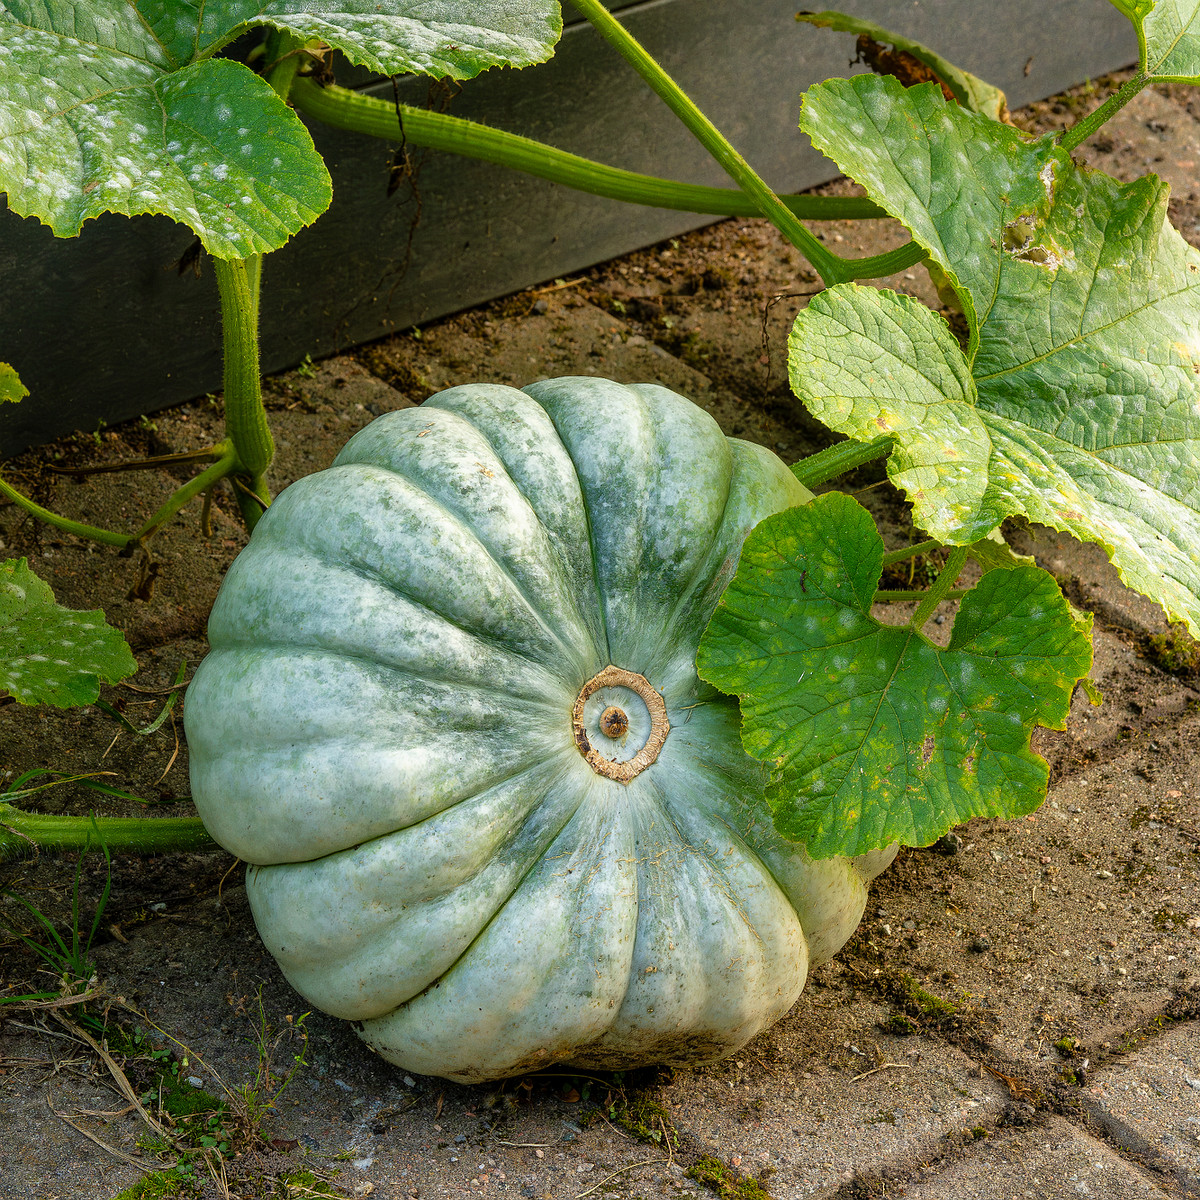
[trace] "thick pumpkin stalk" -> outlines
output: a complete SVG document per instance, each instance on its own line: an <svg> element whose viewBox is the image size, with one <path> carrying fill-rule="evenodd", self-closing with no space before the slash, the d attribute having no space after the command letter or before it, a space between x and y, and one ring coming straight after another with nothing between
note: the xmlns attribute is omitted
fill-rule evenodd
<svg viewBox="0 0 1200 1200"><path fill-rule="evenodd" d="M259 294L262 258L213 260L220 294L224 350L224 391L226 432L237 456L238 468L233 478L244 476L242 486L237 489L237 500L247 529L252 529L270 501L267 472L274 455L274 444L262 400L258 338Z"/></svg>

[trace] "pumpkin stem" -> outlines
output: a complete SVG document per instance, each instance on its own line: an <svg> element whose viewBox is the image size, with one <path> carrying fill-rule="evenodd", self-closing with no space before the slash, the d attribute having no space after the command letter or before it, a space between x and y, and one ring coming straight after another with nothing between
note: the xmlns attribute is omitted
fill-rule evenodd
<svg viewBox="0 0 1200 1200"><path fill-rule="evenodd" d="M595 772L624 784L628 783L656 760L670 730L665 703L660 695L643 676L609 665L583 686L573 706L572 721L575 742L584 758ZM651 718L651 730L648 739L636 756L629 760L618 762L604 757L591 743L584 725L584 707L588 699L598 690L606 687L625 687L636 693L644 702ZM615 739L627 733L629 722L626 713L615 705L609 705L601 715L600 726L606 735Z"/></svg>

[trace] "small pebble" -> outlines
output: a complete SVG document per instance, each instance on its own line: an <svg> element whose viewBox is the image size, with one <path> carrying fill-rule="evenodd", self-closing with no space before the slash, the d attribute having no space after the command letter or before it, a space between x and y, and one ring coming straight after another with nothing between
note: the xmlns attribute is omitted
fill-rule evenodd
<svg viewBox="0 0 1200 1200"><path fill-rule="evenodd" d="M959 834L952 831L942 836L935 844L935 849L940 853L947 855L955 855L963 851L963 840Z"/></svg>

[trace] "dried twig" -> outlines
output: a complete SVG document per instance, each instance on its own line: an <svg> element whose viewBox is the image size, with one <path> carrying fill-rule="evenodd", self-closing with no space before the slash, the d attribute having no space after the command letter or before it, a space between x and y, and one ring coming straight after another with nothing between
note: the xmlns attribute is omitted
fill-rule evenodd
<svg viewBox="0 0 1200 1200"><path fill-rule="evenodd" d="M84 1042L91 1047L104 1063L123 1097L134 1106L139 1115L155 1135L159 1137L176 1150L180 1149L177 1140L171 1132L153 1118L141 1102L124 1072L104 1047L85 1030L74 1024L60 1012L56 1010L50 1014L75 1038Z"/></svg>
<svg viewBox="0 0 1200 1200"><path fill-rule="evenodd" d="M24 1011L41 1011L58 1009L82 1003L95 998L103 993L99 990L90 990L78 994L66 996L60 996L53 999L18 1002L7 1002L0 998L0 1015L6 1015L13 1012Z"/></svg>
<svg viewBox="0 0 1200 1200"><path fill-rule="evenodd" d="M607 1176L592 1187L576 1195L576 1200L579 1200L596 1192L609 1181L626 1172L646 1165L663 1164L668 1165L673 1160L669 1157L650 1159L628 1164Z"/></svg>
<svg viewBox="0 0 1200 1200"><path fill-rule="evenodd" d="M853 1077L849 1082L855 1082L882 1071L891 1068L899 1068L906 1069L910 1068L913 1064L901 1063L888 1061L880 1064L874 1068Z"/></svg>
<svg viewBox="0 0 1200 1200"><path fill-rule="evenodd" d="M146 1163L133 1157L109 1144L74 1121L61 1112L55 1109L48 1093L46 1099L47 1105L51 1112L84 1136L111 1155L133 1166L144 1173L146 1169Z"/></svg>

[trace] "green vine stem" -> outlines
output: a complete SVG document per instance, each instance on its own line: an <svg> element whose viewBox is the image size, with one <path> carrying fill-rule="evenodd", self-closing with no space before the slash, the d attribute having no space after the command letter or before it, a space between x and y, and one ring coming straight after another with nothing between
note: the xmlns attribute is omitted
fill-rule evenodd
<svg viewBox="0 0 1200 1200"><path fill-rule="evenodd" d="M882 566L886 567L941 548L943 544L936 540L929 540L885 553ZM923 592L919 595L924 596Z"/></svg>
<svg viewBox="0 0 1200 1200"><path fill-rule="evenodd" d="M24 495L0 477L0 494L5 496L25 511L51 526L85 539L123 549L135 541L131 535L119 533L72 520L43 507Z"/></svg>
<svg viewBox="0 0 1200 1200"><path fill-rule="evenodd" d="M847 439L814 454L794 464L791 469L800 482L810 489L866 463L886 456L892 448L893 438L889 435L882 435L867 443Z"/></svg>
<svg viewBox="0 0 1200 1200"><path fill-rule="evenodd" d="M282 100L288 101L290 90L299 70L307 58L304 52L305 40L293 34L280 30L271 30L266 41L264 78Z"/></svg>
<svg viewBox="0 0 1200 1200"><path fill-rule="evenodd" d="M41 506L0 478L0 494L7 497L25 511L51 526L84 539L125 550L151 538L163 524L195 496L209 489L217 482L231 473L238 465L238 458L231 441L225 441L204 452L204 457L219 455L218 459L202 472L174 491L164 504L133 534L126 534L78 522ZM163 456L173 460L186 460L202 457L197 455ZM127 469L138 469L149 464L138 463Z"/></svg>
<svg viewBox="0 0 1200 1200"><path fill-rule="evenodd" d="M946 564L932 586L925 592L921 594L921 601L908 624L919 633L942 601L951 598L954 591L953 586L962 570L968 555L968 546L957 546L952 548Z"/></svg>
<svg viewBox="0 0 1200 1200"><path fill-rule="evenodd" d="M924 590L896 590L885 589L874 592L873 603L888 602L920 602L927 598L928 592ZM965 589L951 589L939 597L939 601L958 599L967 594Z"/></svg>
<svg viewBox="0 0 1200 1200"><path fill-rule="evenodd" d="M249 495L239 489L235 490L243 520L251 531L271 499L266 474L274 455L274 444L262 400L258 341L259 289L261 274L261 256L249 259L213 259L220 297L224 350L224 395L226 432L237 458L232 472L245 476L244 486Z"/></svg>
<svg viewBox="0 0 1200 1200"><path fill-rule="evenodd" d="M142 542L154 535L160 526L168 520L195 496L210 489L221 479L229 475L237 463L237 457L231 442L226 442L217 447L223 451L221 458L175 491L168 499L131 538L131 542Z"/></svg>
<svg viewBox="0 0 1200 1200"><path fill-rule="evenodd" d="M1142 71L1131 78L1090 114L1065 131L1059 138L1059 144L1062 149L1069 151L1073 150L1087 140L1132 99L1150 82L1150 77Z"/></svg>
<svg viewBox="0 0 1200 1200"><path fill-rule="evenodd" d="M40 850L55 853L86 850L90 844L95 849L97 831L111 853L149 854L218 849L198 817L143 818L81 817L28 812L8 804L0 804L0 862L33 856Z"/></svg>
<svg viewBox="0 0 1200 1200"><path fill-rule="evenodd" d="M323 86L303 75L294 82L289 98L298 110L335 128L468 157L501 165L584 192L626 202L675 210L726 216L760 216L760 207L740 190L681 183L602 164L531 139L447 114L400 104L333 85ZM796 216L814 220L861 219L886 216L885 211L866 198L796 195L779 197Z"/></svg>
<svg viewBox="0 0 1200 1200"><path fill-rule="evenodd" d="M766 184L656 61L608 11L599 0L576 0L575 7L626 60L685 125L746 194L755 201L761 214L769 219L808 259L828 287L854 278L843 260L826 249Z"/></svg>
<svg viewBox="0 0 1200 1200"><path fill-rule="evenodd" d="M386 101L334 85L323 86L304 76L295 80L289 97L298 110L335 128L491 162L591 194L652 207L725 216L761 216L760 204L740 190L686 184L608 166L530 139L453 116ZM884 211L866 198L793 195L777 199L798 218L817 220L851 220L885 216ZM883 278L923 261L927 253L913 241L894 250L862 259L843 260L842 274L849 279Z"/></svg>

